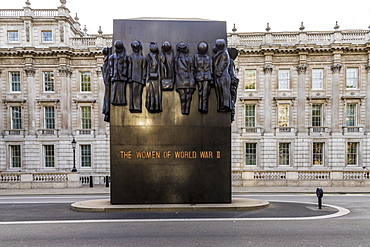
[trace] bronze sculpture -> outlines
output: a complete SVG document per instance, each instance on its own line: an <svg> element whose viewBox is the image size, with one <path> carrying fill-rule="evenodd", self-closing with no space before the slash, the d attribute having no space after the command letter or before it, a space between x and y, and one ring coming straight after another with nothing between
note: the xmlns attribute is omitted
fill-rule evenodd
<svg viewBox="0 0 370 247"><path fill-rule="evenodd" d="M109 58L110 76L112 84L111 101L111 105L127 105L126 96L127 72L127 57L125 53L125 49L123 45L122 41L118 40L114 42L115 52Z"/></svg>
<svg viewBox="0 0 370 247"><path fill-rule="evenodd" d="M173 90L174 84L174 53L171 45L170 42L166 41L162 43L161 50L159 57L160 63L160 73L161 77L162 89L166 91L170 91Z"/></svg>
<svg viewBox="0 0 370 247"><path fill-rule="evenodd" d="M222 39L217 39L215 43L216 53L214 56L214 71L215 85L217 101L217 111L231 111L232 106L231 99L231 91L230 93L231 85L231 79L229 74L230 58L226 46L226 41Z"/></svg>
<svg viewBox="0 0 370 247"><path fill-rule="evenodd" d="M150 52L147 56L147 65L146 88L146 106L147 110L151 113L157 113L162 112L162 88L160 78L160 66L158 56L159 51L156 43L151 41L150 46Z"/></svg>
<svg viewBox="0 0 370 247"><path fill-rule="evenodd" d="M234 62L238 55L238 52L236 48L232 47L227 49L230 56L230 60L229 73L231 80L231 106L232 116L231 121L233 122L235 119L235 105L237 97L237 89L239 84L239 80L235 72L235 64Z"/></svg>
<svg viewBox="0 0 370 247"><path fill-rule="evenodd" d="M138 41L132 41L131 46L133 53L128 56L128 79L130 95L129 111L132 113L142 113L142 97L143 87L145 86L147 69L147 60L142 54L142 44Z"/></svg>
<svg viewBox="0 0 370 247"><path fill-rule="evenodd" d="M110 72L109 65L109 58L112 52L112 48L110 47L104 47L102 51L103 55L105 56L103 65L101 69L105 88L104 98L102 112L105 116L104 117L104 121L106 122L110 122L110 108L111 88Z"/></svg>
<svg viewBox="0 0 370 247"><path fill-rule="evenodd" d="M198 52L194 56L195 76L195 80L198 86L199 99L198 106L198 110L202 113L208 113L208 100L213 80L212 77L212 71L213 65L212 58L208 54L208 44L203 41L198 44Z"/></svg>
<svg viewBox="0 0 370 247"><path fill-rule="evenodd" d="M196 88L195 84L194 75L194 66L192 57L188 56L189 50L188 46L185 42L181 42L176 45L177 50L177 54L175 60L175 80L176 90L179 94L181 103L181 112L185 115L189 115L192 98L192 96Z"/></svg>

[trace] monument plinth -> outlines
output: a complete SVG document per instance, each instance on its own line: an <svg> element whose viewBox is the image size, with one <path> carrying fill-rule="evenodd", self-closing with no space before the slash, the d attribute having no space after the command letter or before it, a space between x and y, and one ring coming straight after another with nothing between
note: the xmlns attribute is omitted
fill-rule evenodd
<svg viewBox="0 0 370 247"><path fill-rule="evenodd" d="M114 30L113 39L122 41L129 62L131 58L139 62L140 53L148 59L145 83L142 90L138 79L136 83L128 79L126 92L127 104L110 104L110 110L111 204L194 203L231 203L231 112L220 108L218 103L220 96L216 97L216 87L212 85L210 93L207 97L208 107L203 105L199 87L194 70L194 82L190 80L187 89L181 86L187 83L188 72L195 54L199 53L198 48L200 42L205 42L209 47L207 54L217 63L213 47L217 46L216 39L226 39L226 23L218 21L186 20L155 20L131 19L127 20L114 20ZM173 58L175 69L174 81L171 88L170 74L163 75L161 62L170 51L172 47L173 57L166 56L167 62ZM143 90L140 98L131 104L131 94ZM111 62L112 66L119 66L120 53L116 53ZM203 63L207 59L204 53L200 52ZM176 84L181 75L183 84ZM117 84L113 84L118 90L121 85ZM142 51L137 47L141 44ZM161 87L158 94L158 85Z"/></svg>

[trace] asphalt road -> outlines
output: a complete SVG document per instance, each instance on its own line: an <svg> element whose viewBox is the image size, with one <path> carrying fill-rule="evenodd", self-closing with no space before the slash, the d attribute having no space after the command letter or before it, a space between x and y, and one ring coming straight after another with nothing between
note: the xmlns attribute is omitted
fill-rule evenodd
<svg viewBox="0 0 370 247"><path fill-rule="evenodd" d="M344 216L332 218L319 218L326 215L331 215L337 212L337 208L324 205L323 210L317 210L317 198L313 195L256 195L236 194L240 196L268 200L272 205L265 209L241 212L198 212L144 213L96 213L76 212L69 210L69 205L74 201L108 198L104 196L0 196L0 246L370 246L370 195L328 195L323 197L323 203L348 209L352 212Z"/></svg>

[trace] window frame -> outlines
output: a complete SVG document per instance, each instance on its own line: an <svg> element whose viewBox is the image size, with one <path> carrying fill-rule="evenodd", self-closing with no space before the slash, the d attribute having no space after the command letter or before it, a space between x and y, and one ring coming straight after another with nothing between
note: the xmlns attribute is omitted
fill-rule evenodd
<svg viewBox="0 0 370 247"><path fill-rule="evenodd" d="M18 144L10 144L9 147L9 168L12 169L21 169L22 167L22 146ZM20 150L18 150L19 154L18 156L15 156L13 150L14 147L16 147ZM19 166L14 166L14 161L16 158L19 162Z"/></svg>
<svg viewBox="0 0 370 247"><path fill-rule="evenodd" d="M348 67L350 68L346 68L346 77L345 84L346 90L360 89L359 88L359 78L360 72L358 67ZM351 77L350 75L350 71L351 71L354 70L356 71L355 76L356 77ZM351 85L349 84L353 84L349 82L352 80L357 84L355 85Z"/></svg>
<svg viewBox="0 0 370 247"><path fill-rule="evenodd" d="M245 142L244 147L244 165L248 167L256 167L258 164L258 143L256 142ZM253 150L256 152L247 152L247 150L252 150L252 148L250 148L248 149L247 145L254 145ZM250 164L249 165L247 161L251 159L248 159L248 156L251 156L252 163L254 162L254 164Z"/></svg>
<svg viewBox="0 0 370 247"><path fill-rule="evenodd" d="M42 87L43 85L43 92L47 93L51 93L55 92L55 75L54 71L43 71L42 74L43 82ZM52 89L47 89L50 87ZM47 79L51 78L50 79L50 80ZM47 78L48 77L50 78Z"/></svg>
<svg viewBox="0 0 370 247"><path fill-rule="evenodd" d="M92 84L91 81L91 72L87 71L83 71L85 72L80 72L80 92L86 93L84 92L89 92L93 91L91 89ZM88 74L89 81L84 81L84 75L87 75Z"/></svg>
<svg viewBox="0 0 370 247"><path fill-rule="evenodd" d="M42 153L43 151L43 156L44 168L50 169L48 168L51 168L52 169L56 167L56 162L55 164L56 158L55 153L56 155L55 145L51 144L44 144L42 148L43 148ZM52 165L49 165L49 164L51 161ZM52 154L48 154L51 153L52 151ZM51 148L50 149L50 150L47 149Z"/></svg>
<svg viewBox="0 0 370 247"><path fill-rule="evenodd" d="M278 103L277 108L277 127L290 127L290 121L291 115L290 117L291 108L290 110L291 105L290 103L282 102L280 103ZM287 116L281 116L287 118L287 124L286 126L284 125L279 124L284 121L279 120L281 119L280 111L280 107L284 105L288 106L287 107L286 110L287 108Z"/></svg>
<svg viewBox="0 0 370 247"><path fill-rule="evenodd" d="M278 90L284 91L285 90L290 90L291 88L291 84L290 86L291 80L291 76L290 69L279 69L278 72ZM282 74L284 72L288 73L287 74L285 78L285 74L283 78ZM285 84L286 84L286 88L285 88L281 86Z"/></svg>
<svg viewBox="0 0 370 247"><path fill-rule="evenodd" d="M358 108L358 103L352 102L347 102L345 106L345 126L348 127L353 127L358 126ZM355 106L354 113L353 115L349 115L348 112L348 106L349 106L351 105ZM353 118L353 125L348 125L348 122L351 121L347 119L350 117Z"/></svg>
<svg viewBox="0 0 370 247"><path fill-rule="evenodd" d="M48 129L53 130L51 129L56 129L55 123L56 125L55 112L55 108L54 106L50 106L46 105L43 109L44 109L44 129ZM47 112L47 109L53 109L51 113ZM51 116L47 116L47 114L51 114L52 112L52 118ZM50 120L49 122L47 121Z"/></svg>
<svg viewBox="0 0 370 247"><path fill-rule="evenodd" d="M53 42L54 37L53 32L52 30L41 30L41 42L44 43L49 43ZM49 34L49 33L52 35L46 35L44 34Z"/></svg>
<svg viewBox="0 0 370 247"><path fill-rule="evenodd" d="M7 42L12 43L17 43L21 42L19 40L19 31L17 30L7 30ZM12 33L16 33L17 34L16 36L16 40L11 40L13 37L12 38L10 34Z"/></svg>
<svg viewBox="0 0 370 247"><path fill-rule="evenodd" d="M91 144L81 144L79 145L80 151L80 168L92 168L92 160L93 162L92 155L92 148L93 148ZM89 153L84 153L84 147L89 147ZM86 164L86 160L84 159L87 159L87 162L91 165L84 165L85 162Z"/></svg>
<svg viewBox="0 0 370 247"><path fill-rule="evenodd" d="M312 144L312 157L311 155L312 161L312 166L324 166L325 164L325 142L319 141L314 141ZM321 153L315 152L315 145L316 145L320 143L322 152ZM321 164L315 164L315 155L319 156L317 157L322 157L319 159L321 162Z"/></svg>
<svg viewBox="0 0 370 247"><path fill-rule="evenodd" d="M325 70L322 68L313 68L311 72L311 90L324 90L325 86L324 80L325 76ZM314 72L317 72L320 71L323 73L319 73L323 76L321 77L319 77L313 76L317 74ZM313 87L318 84L321 84L320 87Z"/></svg>
<svg viewBox="0 0 370 247"><path fill-rule="evenodd" d="M257 90L257 70L255 69L245 69L244 72L244 90L250 91L253 90ZM249 78L248 74L248 70L250 72L254 71L254 78L247 79ZM253 85L255 87L253 88L247 88L247 84ZM252 83L247 83L250 82Z"/></svg>
<svg viewBox="0 0 370 247"><path fill-rule="evenodd" d="M278 166L285 167L290 167L291 163L291 158L292 154L291 149L291 142L279 142L278 145ZM286 150L289 152L285 153L280 152ZM283 161L287 161L287 164L283 164L282 165ZM285 158L284 160L282 156L286 157L287 155L287 159ZM287 147L282 147L283 145L287 145Z"/></svg>
<svg viewBox="0 0 370 247"><path fill-rule="evenodd" d="M359 166L360 144L360 142L351 140L346 143L346 164L344 165L353 167L355 166ZM349 152L350 147L350 144L356 144L355 151L357 152L353 153ZM353 159L349 157L354 155L355 157L355 163L348 163Z"/></svg>
<svg viewBox="0 0 370 247"><path fill-rule="evenodd" d="M92 106L88 106L82 105L84 106L80 106L80 123L81 129L86 130L91 130L92 128L92 121ZM87 114L83 112L83 109L90 109L90 116L88 117L84 115ZM88 127L90 128L87 128Z"/></svg>
<svg viewBox="0 0 370 247"><path fill-rule="evenodd" d="M23 117L22 106L10 106L10 129L15 130L21 130L23 126ZM15 112L15 109L19 109L18 114L19 112L19 116L15 116L16 113L17 115L17 112Z"/></svg>
<svg viewBox="0 0 370 247"><path fill-rule="evenodd" d="M20 93L21 91L21 80L22 80L21 76L21 72L19 71L9 71L9 76L10 88L10 92L15 93ZM19 81L14 80L13 81L15 73L16 74L18 74L17 78L19 78ZM17 89L19 86L19 90L14 90L17 86Z"/></svg>
<svg viewBox="0 0 370 247"><path fill-rule="evenodd" d="M312 103L311 106L311 126L314 127L324 127L324 104L322 103ZM314 115L314 106L320 106L320 115ZM314 117L315 118L319 119L319 121L314 121ZM321 122L320 123L319 125L314 124L317 122Z"/></svg>
<svg viewBox="0 0 370 247"><path fill-rule="evenodd" d="M256 109L256 104L245 104L244 107L244 115L245 113L244 122L244 126L248 128L249 127L256 127L257 114ZM246 108L252 107L253 105L253 112L254 112L253 116L251 115L247 115L248 109ZM250 126L246 124L250 122L248 120L247 122L247 117L248 119L253 121L253 126Z"/></svg>

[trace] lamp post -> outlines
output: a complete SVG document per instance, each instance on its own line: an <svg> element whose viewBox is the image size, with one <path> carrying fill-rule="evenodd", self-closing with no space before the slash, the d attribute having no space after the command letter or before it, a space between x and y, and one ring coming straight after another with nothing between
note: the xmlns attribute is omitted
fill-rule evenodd
<svg viewBox="0 0 370 247"><path fill-rule="evenodd" d="M73 154L73 168L71 172L77 172L76 166L75 155L76 146L77 142L76 143L74 136L73 139L71 143L72 144Z"/></svg>

